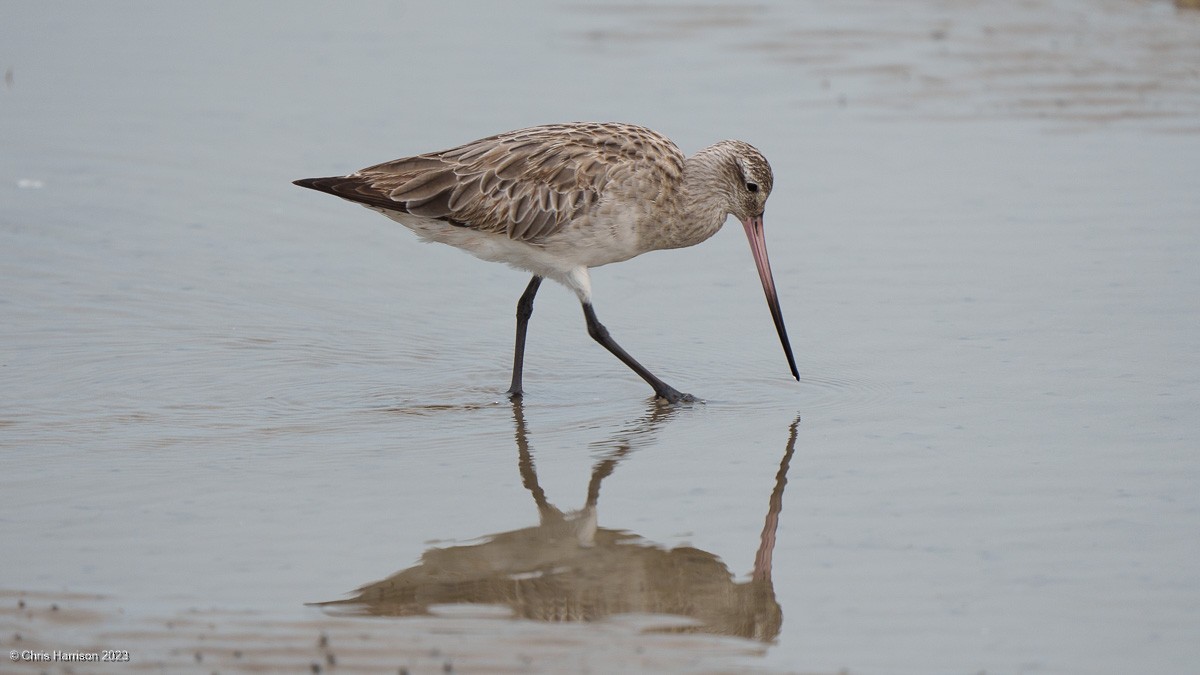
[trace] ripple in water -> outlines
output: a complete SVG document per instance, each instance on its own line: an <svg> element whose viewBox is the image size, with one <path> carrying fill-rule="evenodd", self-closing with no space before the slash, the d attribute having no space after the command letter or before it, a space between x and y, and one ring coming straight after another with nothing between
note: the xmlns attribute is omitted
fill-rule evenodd
<svg viewBox="0 0 1200 675"><path fill-rule="evenodd" d="M805 392L805 404L803 409L807 412L814 411L833 412L858 409L873 405L890 397L890 388L879 380L865 375L855 373L852 368L841 367L829 372L811 371L802 374L799 384Z"/></svg>

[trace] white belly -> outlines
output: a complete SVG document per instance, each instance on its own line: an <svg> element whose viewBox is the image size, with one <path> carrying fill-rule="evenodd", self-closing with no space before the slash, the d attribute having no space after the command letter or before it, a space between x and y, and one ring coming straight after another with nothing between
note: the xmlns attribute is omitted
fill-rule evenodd
<svg viewBox="0 0 1200 675"><path fill-rule="evenodd" d="M503 263L545 277L554 279L574 287L566 278L580 268L595 267L632 258L640 253L632 227L598 227L582 221L570 225L539 243L514 240L503 234L484 232L468 227L454 225L443 221L368 206L411 229L423 240L447 244L466 251L483 260Z"/></svg>

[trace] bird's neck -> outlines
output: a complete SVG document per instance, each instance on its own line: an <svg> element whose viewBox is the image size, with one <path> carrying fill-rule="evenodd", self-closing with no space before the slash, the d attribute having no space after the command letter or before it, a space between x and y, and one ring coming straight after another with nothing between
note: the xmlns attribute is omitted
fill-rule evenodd
<svg viewBox="0 0 1200 675"><path fill-rule="evenodd" d="M661 240L655 243L659 249L688 247L705 241L721 229L728 216L728 178L724 172L724 165L715 146L700 151L685 160L682 181L682 188L678 194L672 226L658 229Z"/></svg>

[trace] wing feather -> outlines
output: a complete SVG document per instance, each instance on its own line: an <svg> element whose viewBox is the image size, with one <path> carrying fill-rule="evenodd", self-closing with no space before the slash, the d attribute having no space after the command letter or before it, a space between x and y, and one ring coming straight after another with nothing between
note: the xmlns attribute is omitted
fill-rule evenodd
<svg viewBox="0 0 1200 675"><path fill-rule="evenodd" d="M534 242L551 235L601 201L612 178L641 170L657 170L664 175L681 175L683 155L667 138L645 128L623 124L565 124L534 127L485 138L443 151L404 158L369 167L342 178L304 179L295 183L368 205L438 219L483 231L504 234L513 239Z"/></svg>
<svg viewBox="0 0 1200 675"><path fill-rule="evenodd" d="M436 168L414 174L412 178L392 189L389 194L393 200L406 203L427 201L456 187L459 182L458 178L449 167L441 165Z"/></svg>

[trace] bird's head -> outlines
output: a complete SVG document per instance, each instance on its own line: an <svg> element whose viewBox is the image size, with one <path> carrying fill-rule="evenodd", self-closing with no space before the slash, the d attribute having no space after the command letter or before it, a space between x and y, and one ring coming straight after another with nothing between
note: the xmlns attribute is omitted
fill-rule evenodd
<svg viewBox="0 0 1200 675"><path fill-rule="evenodd" d="M773 172L765 157L756 148L742 141L726 141L730 151L729 174L732 183L730 213L740 221L744 222L752 217L761 217L765 209L765 205L773 187Z"/></svg>

